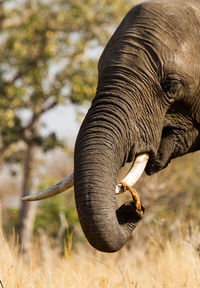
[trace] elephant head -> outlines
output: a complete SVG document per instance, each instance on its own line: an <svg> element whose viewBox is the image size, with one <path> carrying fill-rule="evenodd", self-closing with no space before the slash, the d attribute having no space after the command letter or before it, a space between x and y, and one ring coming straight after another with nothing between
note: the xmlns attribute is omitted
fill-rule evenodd
<svg viewBox="0 0 200 288"><path fill-rule="evenodd" d="M96 249L107 252L117 251L122 247L141 218L143 213L138 212L133 202L129 202L117 209L115 192L120 169L128 163L135 163L140 155L146 155L146 173L150 175L157 172L167 166L171 159L193 151L199 150L200 112L200 58L199 53L200 49L199 30L200 3L196 1L170 0L151 0L136 6L129 11L109 41L100 58L98 66L98 87L90 108L82 124L76 140L74 162L74 177L67 178L67 185L65 180L47 191L47 195L58 193L74 183L76 204L81 225L88 240ZM46 191L41 195L33 197L26 200L35 200L46 197ZM137 173L134 167L132 174Z"/></svg>

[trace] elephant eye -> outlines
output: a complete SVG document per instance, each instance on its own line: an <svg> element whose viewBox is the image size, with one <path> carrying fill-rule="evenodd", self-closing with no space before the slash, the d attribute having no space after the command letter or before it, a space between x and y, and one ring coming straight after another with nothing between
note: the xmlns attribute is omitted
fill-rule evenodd
<svg viewBox="0 0 200 288"><path fill-rule="evenodd" d="M184 88L182 83L181 82L181 81L168 78L161 84L163 90L167 96L176 100L180 99L181 96L183 96Z"/></svg>

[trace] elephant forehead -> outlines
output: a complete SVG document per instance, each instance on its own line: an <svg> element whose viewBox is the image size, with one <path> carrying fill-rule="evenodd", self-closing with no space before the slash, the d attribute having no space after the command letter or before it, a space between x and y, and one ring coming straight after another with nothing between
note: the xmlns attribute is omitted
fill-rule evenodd
<svg viewBox="0 0 200 288"><path fill-rule="evenodd" d="M184 87L190 89L186 92L191 94L196 93L200 83L200 58L197 51L200 50L200 41L191 41L186 37L188 39L183 39L183 41L179 42L179 45L174 43L171 44L171 47L168 47L162 50L163 68L164 73L166 78L180 80Z"/></svg>
<svg viewBox="0 0 200 288"><path fill-rule="evenodd" d="M194 79L198 79L197 77L199 73L200 67L200 59L198 54L197 51L199 51L200 47L199 43L192 43L189 41L183 41L180 46L174 53L174 63L177 68L182 70L190 77Z"/></svg>

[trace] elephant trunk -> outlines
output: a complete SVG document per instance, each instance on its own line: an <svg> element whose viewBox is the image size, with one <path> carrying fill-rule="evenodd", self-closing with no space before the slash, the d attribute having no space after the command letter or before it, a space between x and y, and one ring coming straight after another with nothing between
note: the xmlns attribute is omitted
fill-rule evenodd
<svg viewBox="0 0 200 288"><path fill-rule="evenodd" d="M119 250L129 238L132 231L142 216L136 210L135 205L131 202L126 203L117 210L115 190L118 172L121 167L126 156L124 151L126 151L124 146L127 141L127 130L125 126L127 119L119 115L115 115L115 108L105 104L96 106L93 102L93 107L89 111L82 125L77 138L75 149L75 165L74 169L75 197L77 209L81 225L86 237L92 246L97 249L104 252L113 252ZM100 114L97 112L101 110Z"/></svg>

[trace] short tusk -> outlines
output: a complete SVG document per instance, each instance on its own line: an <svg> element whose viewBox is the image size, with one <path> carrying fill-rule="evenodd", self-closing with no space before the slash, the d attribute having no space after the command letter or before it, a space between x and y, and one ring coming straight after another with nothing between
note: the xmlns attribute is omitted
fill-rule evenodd
<svg viewBox="0 0 200 288"><path fill-rule="evenodd" d="M72 174L65 178L61 181L55 185L47 189L40 192L36 193L32 195L27 196L21 199L24 201L33 201L40 200L51 197L57 194L61 193L70 188L74 185L74 175L72 172Z"/></svg>
<svg viewBox="0 0 200 288"><path fill-rule="evenodd" d="M141 155L137 156L134 162L132 167L129 172L126 176L122 181L126 183L127 185L132 186L136 183L142 174L146 166L149 159L149 155L146 153L142 154L139 154ZM116 187L116 194L119 194L124 192L124 189L122 184L117 184Z"/></svg>

